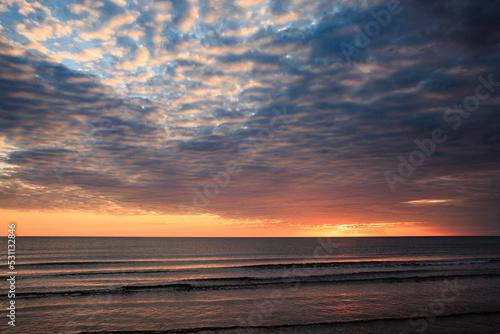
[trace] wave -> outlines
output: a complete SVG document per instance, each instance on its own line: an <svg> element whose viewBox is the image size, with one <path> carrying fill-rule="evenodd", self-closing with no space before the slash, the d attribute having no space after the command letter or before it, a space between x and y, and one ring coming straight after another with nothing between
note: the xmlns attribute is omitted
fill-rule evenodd
<svg viewBox="0 0 500 334"><path fill-rule="evenodd" d="M133 259L99 260L56 261L38 262L21 262L16 265L24 267L51 266L61 266L84 265L109 264L115 264L152 263L173 263L177 264L182 263L220 263L243 262L262 262L281 261L285 260L292 261L299 261L305 259L302 257L228 257L221 258L217 256L206 256L202 257L192 257L170 258L161 258L155 259L145 258Z"/></svg>
<svg viewBox="0 0 500 334"><path fill-rule="evenodd" d="M137 270L127 270L93 271L82 271L62 272L52 273L34 274L24 275L24 277L35 278L60 277L65 276L89 276L112 275L135 274L167 273L178 273L195 272L195 270L189 269L141 269ZM342 274L337 275L357 275L366 274L389 273L393 273L408 272L408 270L401 271L395 270L389 271L377 271L361 272ZM429 270L410 270L414 273L419 272L429 272ZM10 276L0 276L0 279L4 279ZM225 279L224 277L218 279Z"/></svg>
<svg viewBox="0 0 500 334"><path fill-rule="evenodd" d="M360 261L334 261L312 262L302 262L280 263L260 264L229 266L219 266L216 268L236 268L259 269L277 269L300 268L350 268L373 267L410 267L433 266L467 265L472 264L480 264L496 262L500 262L500 259L492 258L486 259L473 259L451 260L432 260L410 261L384 261L380 260ZM147 263L147 264L164 263L174 263L176 264L188 262L205 262L198 260L150 260L140 259L140 260L94 261L76 261L42 262L20 263L17 266L21 268L27 268L51 266L76 266L122 264ZM243 261L247 259L227 259L210 262L216 264L221 264L225 262ZM247 261L269 261L269 259L263 259L255 258Z"/></svg>
<svg viewBox="0 0 500 334"><path fill-rule="evenodd" d="M25 268L29 268L43 266L80 266L102 264L108 265L111 264L121 264L144 263L157 263L176 262L180 262L176 260L144 260L125 260L119 261L121 260L111 261L102 260L94 261L74 261L66 262L68 261L48 262L39 262L21 263L17 264L18 267Z"/></svg>
<svg viewBox="0 0 500 334"><path fill-rule="evenodd" d="M292 263L270 264L248 265L238 267L241 268L264 269L279 269L302 268L362 268L385 267L413 267L436 266L454 266L459 265L482 264L496 262L500 261L500 259L475 259L471 260L467 259L465 260L451 260L447 261L439 260L405 261L344 261L322 262Z"/></svg>
<svg viewBox="0 0 500 334"><path fill-rule="evenodd" d="M382 277L370 277L366 278L360 277L343 277L350 275L327 275L305 276L291 276L280 278L235 277L219 278L212 278L192 280L185 280L166 284L150 285L126 285L113 288L109 288L82 290L73 290L15 293L21 297L41 297L79 295L120 294L162 290L163 291L182 291L205 290L242 289L252 289L273 286L279 286L284 288L291 287L297 287L300 285L323 284L347 284L376 282L383 283L414 282L432 281L445 279L460 278L500 277L500 273L484 273L482 274L440 275L416 276L408 276L400 277L396 276Z"/></svg>
<svg viewBox="0 0 500 334"><path fill-rule="evenodd" d="M164 273L183 272L193 272L189 269L145 269L143 270L125 270L103 271L80 271L70 272L39 274L35 274L23 275L24 277L28 278L45 278L49 277L70 276L85 276L108 275L136 274ZM8 276L0 276L0 279L8 278Z"/></svg>
<svg viewBox="0 0 500 334"><path fill-rule="evenodd" d="M230 331L237 330L240 333L244 333L246 328L270 331L289 328L312 327L327 326L360 325L378 322L406 322L412 320L422 319L425 317L385 317L387 318L363 319L359 319L344 321L333 321L309 323L282 324L274 325L248 326L250 327L240 326L222 326L186 328L163 330L151 330L111 331L94 331L90 332L86 331L76 333L79 334L146 334L183 333L212 332ZM439 319L448 318L462 318L468 316L491 316L500 314L500 310L496 311L488 311L470 312L435 315L434 317Z"/></svg>

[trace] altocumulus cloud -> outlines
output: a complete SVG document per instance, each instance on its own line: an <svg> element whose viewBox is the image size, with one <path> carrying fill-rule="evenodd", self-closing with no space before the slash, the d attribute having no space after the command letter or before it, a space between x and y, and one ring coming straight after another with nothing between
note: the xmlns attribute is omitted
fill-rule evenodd
<svg viewBox="0 0 500 334"><path fill-rule="evenodd" d="M399 1L401 11L347 62L340 44L352 43L355 33L375 18L372 13L387 9L387 1L219 1L215 0L163 1L76 1L70 2L7 0L0 7L0 130L0 206L14 209L62 208L126 214L179 214L179 204L192 205L194 188L199 189L231 161L238 161L242 171L204 208L204 212L230 219L270 220L295 226L315 225L319 222L362 222L374 214L382 222L426 222L445 226L452 223L468 231L499 231L498 210L500 171L498 94L493 94L455 131L441 117L446 110L474 92L479 74L500 82L499 49L500 1ZM443 128L449 139L392 194L384 178L384 171L397 169L397 157L415 150L414 140L427 138L434 128ZM292 120L269 140L251 161L243 159L237 147L269 126L275 110L286 109ZM63 183L54 175L54 166L64 166ZM437 199L429 206L423 199Z"/></svg>

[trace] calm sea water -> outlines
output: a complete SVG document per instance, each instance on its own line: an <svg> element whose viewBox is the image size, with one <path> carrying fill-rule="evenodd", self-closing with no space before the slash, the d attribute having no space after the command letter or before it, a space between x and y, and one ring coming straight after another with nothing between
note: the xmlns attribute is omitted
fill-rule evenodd
<svg viewBox="0 0 500 334"><path fill-rule="evenodd" d="M252 333L500 333L500 237L357 238L117 238L17 237L16 330L8 326L6 316L0 326L2 332L33 333ZM6 294L6 266L4 266L3 279ZM7 307L7 298L2 298L2 309ZM1 240L1 249L6 249L6 240ZM6 264L5 253L1 260Z"/></svg>

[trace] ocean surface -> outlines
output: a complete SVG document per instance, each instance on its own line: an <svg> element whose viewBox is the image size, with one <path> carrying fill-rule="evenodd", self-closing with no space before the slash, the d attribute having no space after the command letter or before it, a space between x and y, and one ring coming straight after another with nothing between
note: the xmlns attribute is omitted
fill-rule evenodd
<svg viewBox="0 0 500 334"><path fill-rule="evenodd" d="M98 238L76 237L17 237L16 242L16 328L7 325L8 318L4 316L0 328L3 333L302 333L500 333L500 237L316 238ZM7 304L7 266L3 265L2 305L5 316ZM7 250L6 238L1 238L1 248ZM6 264L6 250L1 259Z"/></svg>

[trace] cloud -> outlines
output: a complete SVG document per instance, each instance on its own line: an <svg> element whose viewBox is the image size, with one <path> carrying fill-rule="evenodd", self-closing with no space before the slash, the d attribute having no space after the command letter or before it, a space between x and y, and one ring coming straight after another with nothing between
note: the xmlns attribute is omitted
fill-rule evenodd
<svg viewBox="0 0 500 334"><path fill-rule="evenodd" d="M107 22L106 26L98 30L94 31L87 31L82 33L80 37L84 40L88 41L95 40L99 40L106 41L110 39L116 32L116 30L124 25L129 25L135 22L135 16L130 12L128 11L124 13L114 16Z"/></svg>
<svg viewBox="0 0 500 334"><path fill-rule="evenodd" d="M142 67L147 65L149 58L149 53L148 49L142 46L138 48L136 52L136 56L133 62L133 65L137 67Z"/></svg>
<svg viewBox="0 0 500 334"><path fill-rule="evenodd" d="M48 39L58 38L69 35L72 31L70 27L65 25L61 24L59 20L51 18L46 20L44 24L40 24L32 20L24 20L25 23L21 23L17 24L16 29L17 32L30 40L38 42L42 41L46 41Z"/></svg>
<svg viewBox="0 0 500 334"><path fill-rule="evenodd" d="M329 2L292 1L234 2L155 2L107 4L83 1L64 8L53 5L50 13L31 4L40 13L40 21L30 12L19 14L15 2L7 2L7 10L20 21L2 20L0 126L6 151L0 157L1 206L5 208L61 208L113 212L123 214L142 212L179 214L179 203L194 208L199 193L209 200L207 205L196 207L196 213L213 214L227 219L271 221L281 226L354 226L358 229L369 229L372 224L402 222L426 222L426 226L459 226L464 232L474 228L466 222L479 215L483 231L498 229L498 158L498 95L493 94L455 130L442 118L445 111L476 92L478 74L500 82L495 31L473 23L492 21L498 11L494 4L479 5L468 1L457 7L441 1L419 5L405 3L402 11L348 61L339 46L342 42L353 45L357 29L374 20L371 12L381 10L385 3L357 1ZM444 130L449 138L392 193L383 177L385 171L397 172L400 155L406 159L417 147L414 141L429 138L436 127ZM214 195L214 177L222 178L231 160L242 170ZM286 113L290 120L286 124L275 119L277 113ZM470 33L484 34L474 40Z"/></svg>
<svg viewBox="0 0 500 334"><path fill-rule="evenodd" d="M236 0L236 5L245 9L256 8L256 7L259 8L263 7L267 2L267 0L257 0L253 1L249 0Z"/></svg>
<svg viewBox="0 0 500 334"><path fill-rule="evenodd" d="M197 1L190 1L186 9L182 15L178 26L181 32L185 34L189 32L192 29L196 22L199 17L199 11L197 5Z"/></svg>
<svg viewBox="0 0 500 334"><path fill-rule="evenodd" d="M456 201L455 200L449 199L424 199L420 200L414 200L405 202L403 202L407 204L416 205L443 204L451 204Z"/></svg>
<svg viewBox="0 0 500 334"><path fill-rule="evenodd" d="M125 7L127 5L127 1L123 0L109 0L116 5L121 7Z"/></svg>

